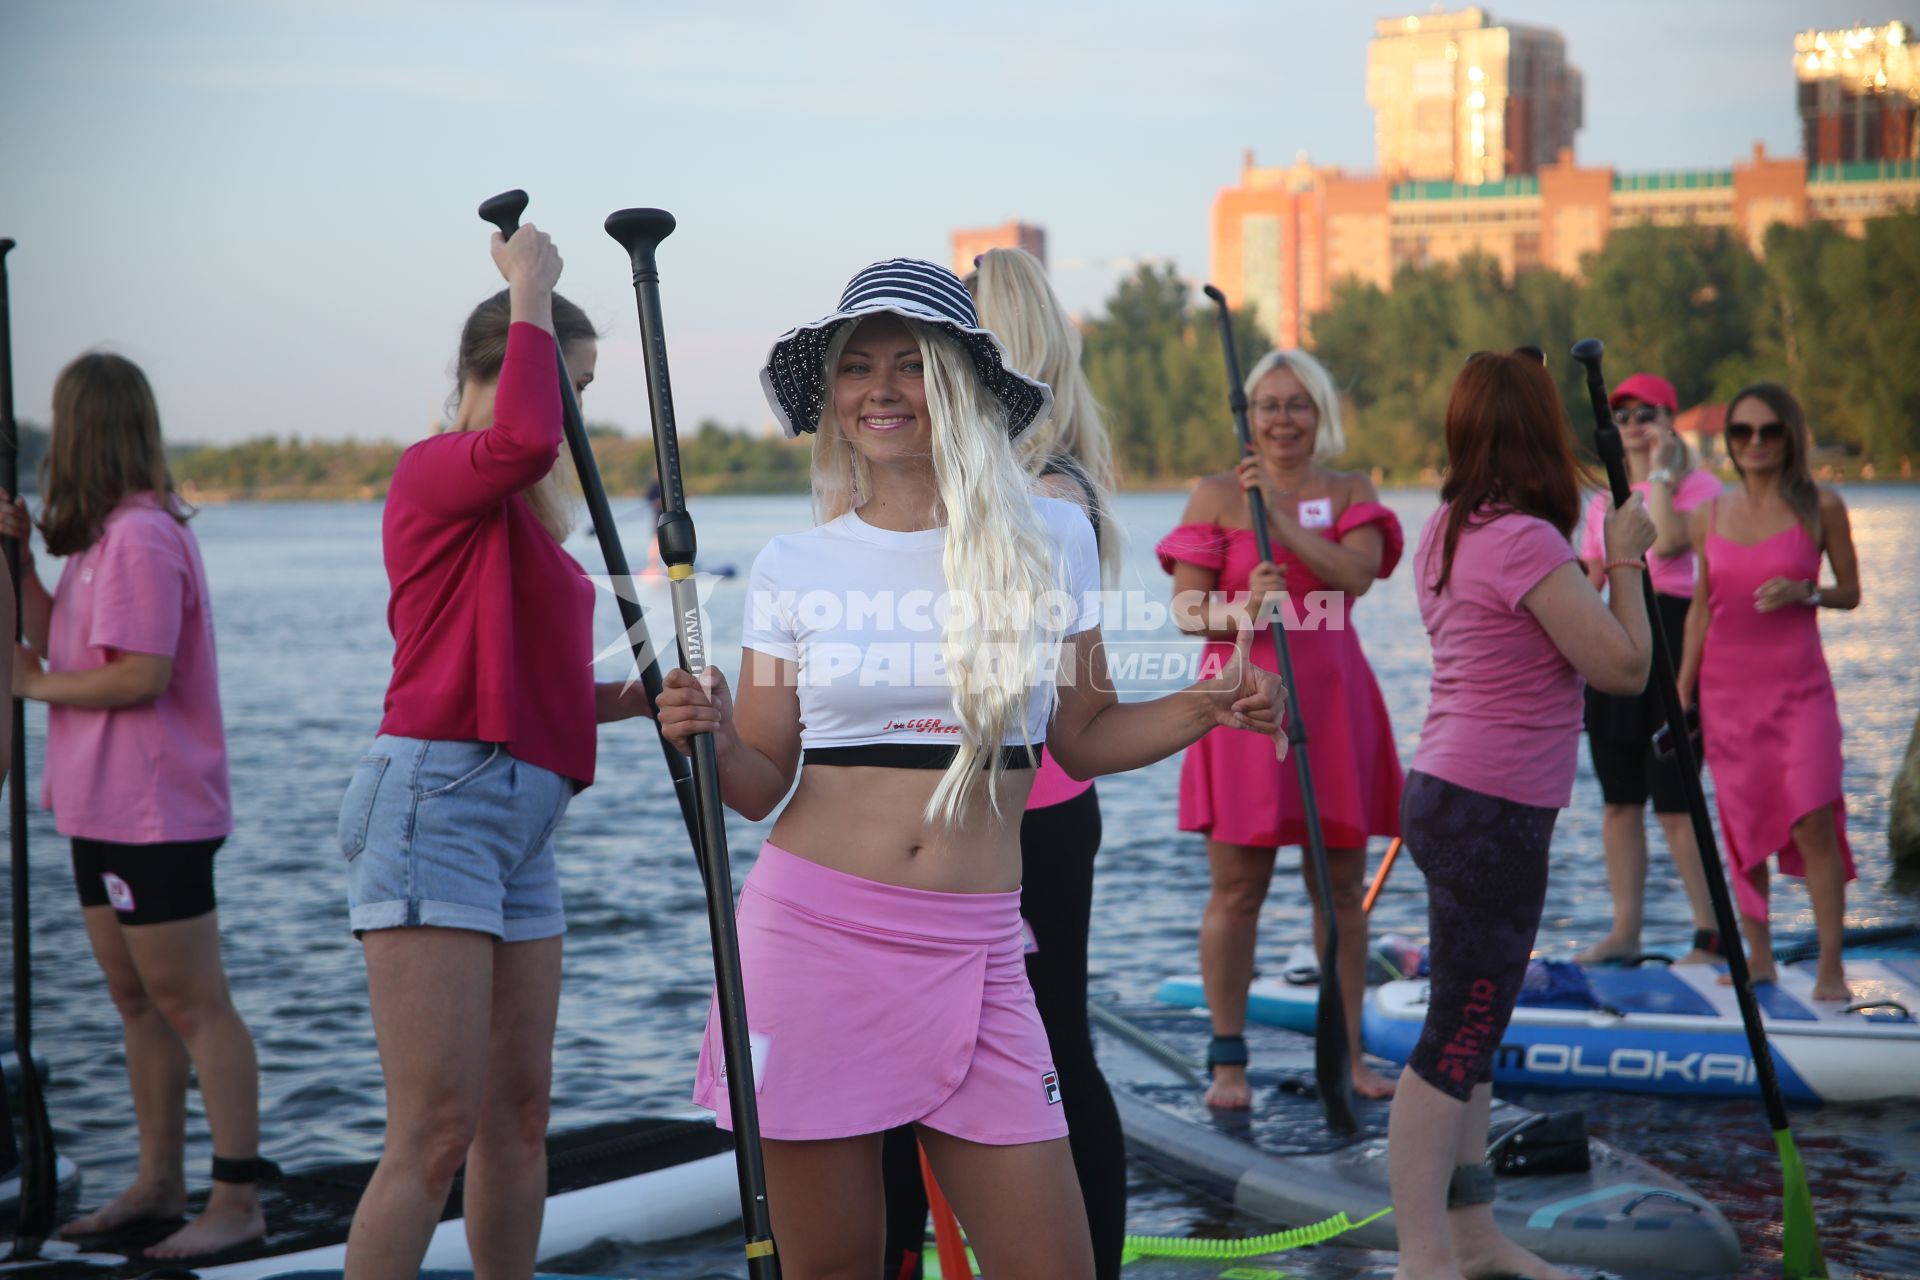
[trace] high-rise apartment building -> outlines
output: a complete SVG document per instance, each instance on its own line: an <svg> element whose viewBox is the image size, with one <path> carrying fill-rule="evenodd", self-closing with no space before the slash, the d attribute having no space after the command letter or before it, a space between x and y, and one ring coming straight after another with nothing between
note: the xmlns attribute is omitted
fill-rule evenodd
<svg viewBox="0 0 1920 1280"><path fill-rule="evenodd" d="M1636 224L1726 227L1759 252L1769 226L1828 222L1858 236L1869 219L1920 207L1920 161L1858 161L1807 169L1798 157L1774 157L1756 145L1750 157L1724 168L1631 174L1606 166L1578 167L1569 152L1534 175L1475 185L1440 182L1396 182L1298 162L1290 167L1259 168L1248 155L1237 186L1221 189L1212 204L1212 277L1235 305L1251 308L1280 345L1295 346L1307 338L1313 315L1330 305L1335 284L1349 278L1390 290L1395 270L1457 261L1470 253L1493 258L1508 275L1541 267L1578 277L1585 257L1603 248L1612 228Z"/></svg>
<svg viewBox="0 0 1920 1280"><path fill-rule="evenodd" d="M1808 30L1796 36L1794 53L1805 162L1810 169L1820 166L1862 162L1920 160L1920 51L1913 48L1914 29L1896 20L1883 26L1828 31Z"/></svg>
<svg viewBox="0 0 1920 1280"><path fill-rule="evenodd" d="M1046 261L1046 232L1041 226L1010 219L997 227L955 230L951 236L952 268L962 279L974 269L974 258L992 248L1020 248L1032 254L1045 266Z"/></svg>
<svg viewBox="0 0 1920 1280"><path fill-rule="evenodd" d="M1622 173L1609 166L1576 166L1570 143L1580 120L1580 83L1555 32L1494 24L1482 8L1380 21L1369 53L1368 98L1376 110L1380 175L1353 175L1300 160L1290 167L1258 167L1249 151L1237 185L1218 192L1212 210L1212 277L1237 305L1252 308L1282 346L1299 345L1343 278L1390 289L1396 270L1488 255L1509 275L1538 267L1577 276L1615 227L1637 224L1726 227L1760 252L1769 226L1827 222L1859 236L1869 220L1920 206L1920 57L1905 23L1799 35L1793 53L1806 150L1804 157L1771 157L1757 143L1750 156L1725 167L1654 173Z"/></svg>
<svg viewBox="0 0 1920 1280"><path fill-rule="evenodd" d="M1390 181L1448 181L1474 185L1537 173L1571 145L1582 122L1582 82L1579 72L1567 63L1564 39L1553 30L1496 22L1481 6L1461 10L1379 20L1368 54L1367 99L1376 112L1376 153L1379 172Z"/></svg>

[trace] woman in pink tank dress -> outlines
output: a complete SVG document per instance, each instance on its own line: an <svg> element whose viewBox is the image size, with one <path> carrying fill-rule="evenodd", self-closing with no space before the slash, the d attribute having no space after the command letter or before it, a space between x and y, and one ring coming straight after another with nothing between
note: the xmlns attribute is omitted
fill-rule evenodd
<svg viewBox="0 0 1920 1280"><path fill-rule="evenodd" d="M1820 946L1814 993L1818 999L1850 999L1841 961L1846 882L1856 875L1845 832L1841 722L1814 610L1856 608L1860 600L1858 568L1845 505L1837 493L1813 483L1808 470L1809 437L1801 407L1783 387L1764 382L1742 390L1729 406L1725 439L1742 484L1690 517L1700 573L1688 619L1680 682L1683 699L1700 698L1707 764L1713 777L1725 849L1755 982L1776 979L1768 920L1768 857L1778 855L1781 871L1807 880ZM1823 586L1818 579L1823 555L1831 565L1835 580Z"/></svg>
<svg viewBox="0 0 1920 1280"><path fill-rule="evenodd" d="M1328 371L1303 351L1275 351L1257 363L1246 380L1256 450L1232 473L1203 478L1196 486L1181 522L1156 548L1163 567L1173 575L1178 625L1208 637L1207 658L1222 661L1232 651L1232 610L1278 610L1287 627L1332 877L1354 1088L1362 1097L1387 1097L1393 1085L1366 1063L1359 1043L1368 941L1362 891L1368 838L1398 835L1402 774L1385 705L1349 618L1351 601L1393 570L1403 552L1403 530L1363 474L1331 471L1318 464L1344 451L1337 395ZM1238 743L1211 732L1186 752L1180 787L1179 829L1206 833L1212 886L1200 933L1200 961L1214 1035L1208 1058L1214 1076L1206 1100L1217 1108L1250 1106L1243 1031L1259 918L1279 845L1304 844L1307 838L1295 767L1279 760L1268 742ZM1264 490L1278 564L1260 563L1244 490L1257 483ZM1269 670L1279 669L1271 633L1262 630L1253 642L1252 661ZM1303 876L1310 896L1318 893L1312 876Z"/></svg>

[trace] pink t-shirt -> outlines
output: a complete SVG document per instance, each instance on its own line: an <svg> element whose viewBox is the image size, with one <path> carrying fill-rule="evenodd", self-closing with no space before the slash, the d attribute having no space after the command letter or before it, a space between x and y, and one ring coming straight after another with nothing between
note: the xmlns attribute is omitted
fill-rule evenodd
<svg viewBox="0 0 1920 1280"><path fill-rule="evenodd" d="M1551 524L1513 512L1462 528L1446 588L1436 595L1431 587L1439 576L1448 505L1442 504L1422 531L1416 564L1420 611L1432 644L1434 668L1428 714L1411 767L1450 783L1517 803L1550 808L1563 808L1570 802L1582 722L1582 680L1521 600L1560 565L1575 560L1571 544Z"/></svg>
<svg viewBox="0 0 1920 1280"><path fill-rule="evenodd" d="M1649 576L1657 592L1673 596L1692 596L1695 579L1695 558L1690 546L1670 557L1648 553ZM1723 489L1719 479L1703 468L1693 468L1679 483L1672 494L1674 510L1683 514L1713 499ZM1579 557L1592 565L1604 562L1603 520L1612 506L1610 494L1603 492L1593 495L1583 526ZM1647 495L1649 485L1645 481L1631 485L1632 492Z"/></svg>
<svg viewBox="0 0 1920 1280"><path fill-rule="evenodd" d="M111 709L50 705L42 800L63 835L127 844L193 841L226 836L233 827L210 598L197 543L191 532L163 509L156 493L129 494L107 518L98 542L67 559L55 593L49 622L48 669L57 673L101 668L121 652L172 658L168 689L154 703Z"/></svg>

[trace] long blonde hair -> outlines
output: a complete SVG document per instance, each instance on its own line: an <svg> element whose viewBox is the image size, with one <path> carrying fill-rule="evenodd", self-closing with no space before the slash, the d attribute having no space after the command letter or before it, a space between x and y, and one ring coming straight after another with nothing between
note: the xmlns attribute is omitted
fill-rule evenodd
<svg viewBox="0 0 1920 1280"><path fill-rule="evenodd" d="M503 368L510 322L510 293L503 289L477 305L463 325L456 364L456 397L470 385L496 384ZM575 515L574 496L579 490L569 450L564 449L551 471L521 494L538 521L556 541L564 542L573 530ZM555 339L562 352L578 342L596 340L598 334L582 309L557 293L551 297ZM455 408L448 430L469 431L477 428Z"/></svg>
<svg viewBox="0 0 1920 1280"><path fill-rule="evenodd" d="M1050 417L1018 442L1018 455L1030 475L1039 476L1050 460L1064 455L1072 460L1091 485L1092 514L1097 531L1103 583L1111 586L1118 578L1124 539L1110 508L1109 495L1118 486L1113 451L1103 414L1082 368L1083 341L1050 283L1039 260L1025 250L1004 247L983 253L966 282L976 301L982 325L993 332L1008 349L1010 367L1051 387L1055 399Z"/></svg>
<svg viewBox="0 0 1920 1280"><path fill-rule="evenodd" d="M925 820L955 827L984 774L997 812L997 784L1004 769L1000 747L1017 728L1021 743L1034 748L1026 730L1029 690L1052 675L1043 662L1058 637L1045 634L1043 600L1056 586L1050 540L1032 501L1029 477L1009 440L1005 409L982 384L965 349L937 327L902 317L920 348L931 431L931 460L946 530L943 570L951 605L941 641L954 713L961 726L959 749L928 804ZM871 490L864 461L840 429L830 396L819 421L811 453L815 513L824 523L857 508ZM834 335L825 358L829 387L856 323L848 322Z"/></svg>

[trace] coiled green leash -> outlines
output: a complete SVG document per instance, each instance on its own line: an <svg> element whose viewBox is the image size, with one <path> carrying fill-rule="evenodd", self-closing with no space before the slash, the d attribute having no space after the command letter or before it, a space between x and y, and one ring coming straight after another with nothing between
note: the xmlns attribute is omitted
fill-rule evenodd
<svg viewBox="0 0 1920 1280"><path fill-rule="evenodd" d="M1146 1257L1168 1257L1227 1261L1260 1256L1326 1242L1354 1229L1368 1225L1392 1212L1389 1206L1355 1223L1343 1211L1321 1222L1285 1231L1250 1238L1220 1239L1129 1235L1124 1239L1123 1262Z"/></svg>

